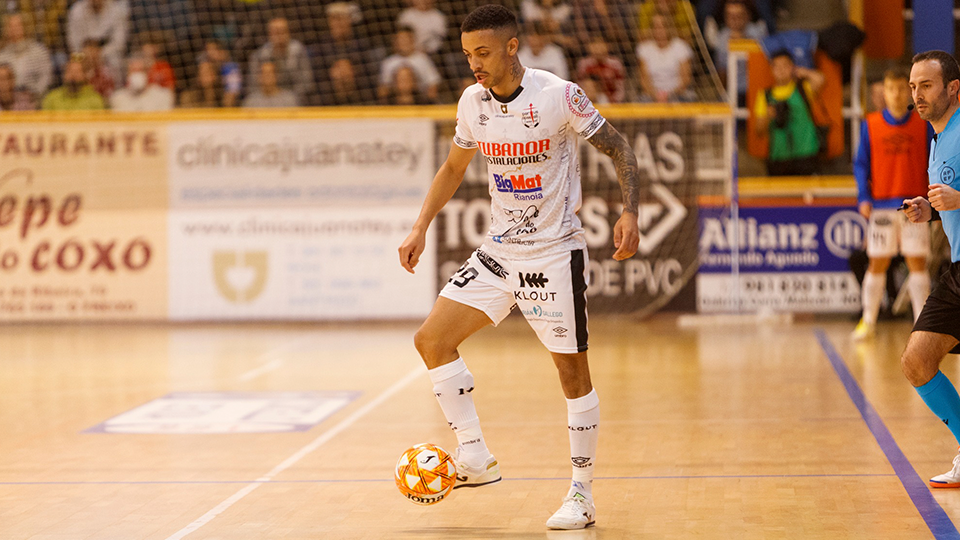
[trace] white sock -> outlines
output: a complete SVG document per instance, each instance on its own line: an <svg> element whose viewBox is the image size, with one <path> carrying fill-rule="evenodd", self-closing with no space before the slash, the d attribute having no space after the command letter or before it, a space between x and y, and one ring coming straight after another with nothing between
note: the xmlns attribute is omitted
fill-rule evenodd
<svg viewBox="0 0 960 540"><path fill-rule="evenodd" d="M886 273L878 273L866 272L862 285L862 293L863 319L865 323L872 325L876 324L881 303L884 293L886 278Z"/></svg>
<svg viewBox="0 0 960 540"><path fill-rule="evenodd" d="M906 285L910 294L914 320L916 322L930 292L931 281L929 275L925 270L920 272L911 272L909 273Z"/></svg>
<svg viewBox="0 0 960 540"><path fill-rule="evenodd" d="M597 448L599 416L599 398L594 388L587 395L574 399L567 399L568 421L572 468L572 484L567 496L573 496L577 491L587 496L592 496L592 483L594 475L594 462Z"/></svg>
<svg viewBox="0 0 960 540"><path fill-rule="evenodd" d="M460 459L469 466L481 466L490 454L485 444L471 392L474 388L474 380L461 357L455 361L427 371L434 385L433 390L450 427L456 434L461 449Z"/></svg>

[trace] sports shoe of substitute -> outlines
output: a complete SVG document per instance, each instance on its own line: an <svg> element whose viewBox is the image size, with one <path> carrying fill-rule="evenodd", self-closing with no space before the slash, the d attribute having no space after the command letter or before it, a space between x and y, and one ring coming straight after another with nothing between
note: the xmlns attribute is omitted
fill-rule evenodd
<svg viewBox="0 0 960 540"><path fill-rule="evenodd" d="M876 334L876 325L866 323L862 318L851 335L854 341L865 341L874 338Z"/></svg>
<svg viewBox="0 0 960 540"><path fill-rule="evenodd" d="M561 529L565 530L582 529L595 524L595 506L591 498L583 495L579 492L575 492L572 496L565 497L562 505L559 510L555 513L547 520L546 525L551 529Z"/></svg>
<svg viewBox="0 0 960 540"><path fill-rule="evenodd" d="M454 456L457 472L456 471L457 479L453 489L464 487L477 487L498 482L502 479L498 462L492 454L488 456L482 465L478 467L472 467L462 462L460 458L462 448L458 447L455 452Z"/></svg>

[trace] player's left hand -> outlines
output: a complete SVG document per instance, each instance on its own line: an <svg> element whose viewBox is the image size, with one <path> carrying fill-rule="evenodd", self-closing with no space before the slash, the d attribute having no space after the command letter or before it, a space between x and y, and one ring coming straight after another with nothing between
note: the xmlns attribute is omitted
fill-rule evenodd
<svg viewBox="0 0 960 540"><path fill-rule="evenodd" d="M633 256L638 249L639 243L639 236L638 215L631 212L623 212L614 227L614 246L618 249L613 255L613 259L620 261L627 259Z"/></svg>
<svg viewBox="0 0 960 540"><path fill-rule="evenodd" d="M960 192L944 184L930 184L928 194L928 200L931 206L939 212L960 209Z"/></svg>

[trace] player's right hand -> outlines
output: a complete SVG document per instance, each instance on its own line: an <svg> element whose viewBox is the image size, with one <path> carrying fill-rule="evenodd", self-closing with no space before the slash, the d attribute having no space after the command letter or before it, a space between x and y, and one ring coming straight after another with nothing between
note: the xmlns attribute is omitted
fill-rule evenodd
<svg viewBox="0 0 960 540"><path fill-rule="evenodd" d="M859 213L866 219L869 219L872 211L872 203L868 201L864 201L859 204L858 209Z"/></svg>
<svg viewBox="0 0 960 540"><path fill-rule="evenodd" d="M401 266L411 274L415 273L414 269L419 262L419 259L425 248L426 239L425 238L425 233L415 229L411 232L398 249L400 262Z"/></svg>
<svg viewBox="0 0 960 540"><path fill-rule="evenodd" d="M906 199L902 202L908 207L904 209L904 213L909 220L914 223L924 223L929 221L932 216L930 203L924 197L917 197L912 199Z"/></svg>

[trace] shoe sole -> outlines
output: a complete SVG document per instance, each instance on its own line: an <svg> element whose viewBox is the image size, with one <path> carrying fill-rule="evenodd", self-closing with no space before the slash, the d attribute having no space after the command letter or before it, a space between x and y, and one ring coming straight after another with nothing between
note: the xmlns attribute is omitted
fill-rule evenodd
<svg viewBox="0 0 960 540"><path fill-rule="evenodd" d="M595 524L595 520L586 524L582 527L576 528L565 528L552 526L548 526L549 529L554 530L578 530L585 529L594 525Z"/></svg>
<svg viewBox="0 0 960 540"><path fill-rule="evenodd" d="M942 483L930 481L929 483L930 487L938 489L960 488L960 483Z"/></svg>
<svg viewBox="0 0 960 540"><path fill-rule="evenodd" d="M480 487L488 485L502 481L502 477L486 482L480 483L462 484L456 483L452 489L467 488L473 488Z"/></svg>

